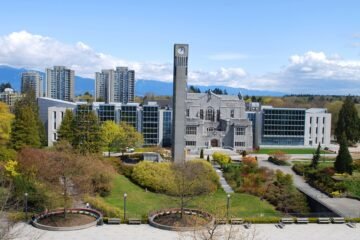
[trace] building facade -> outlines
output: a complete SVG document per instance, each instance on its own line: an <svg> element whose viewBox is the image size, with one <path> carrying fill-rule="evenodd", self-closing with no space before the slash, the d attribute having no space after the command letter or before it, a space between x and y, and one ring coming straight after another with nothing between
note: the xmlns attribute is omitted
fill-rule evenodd
<svg viewBox="0 0 360 240"><path fill-rule="evenodd" d="M95 101L105 101L106 103L115 102L119 102L123 103L134 102L135 92L135 70L130 70L126 67L117 67L116 70L111 69L107 70L103 70L95 73Z"/></svg>
<svg viewBox="0 0 360 240"><path fill-rule="evenodd" d="M319 144L324 147L330 145L331 135L331 114L326 111L328 110L321 108L312 108L308 109L300 108L277 108L270 106L262 106L260 111L254 112L247 112L248 118L253 122L254 132L254 146L270 147L273 146L284 146L315 147Z"/></svg>
<svg viewBox="0 0 360 240"><path fill-rule="evenodd" d="M144 140L144 145L147 146L158 145L159 143L160 127L159 111L159 107L156 102L149 102L148 105L144 105L142 109L142 132Z"/></svg>
<svg viewBox="0 0 360 240"><path fill-rule="evenodd" d="M322 146L329 146L331 138L331 115L326 109L316 108L311 108L306 111L305 123L304 146L316 146L319 144Z"/></svg>
<svg viewBox="0 0 360 240"><path fill-rule="evenodd" d="M74 99L74 83L75 75L74 70L68 69L66 67L62 66L55 66L53 67L55 68L51 69L50 68L46 69L46 97L62 100L67 101L73 101Z"/></svg>
<svg viewBox="0 0 360 240"><path fill-rule="evenodd" d="M237 96L223 95L217 95L211 92L206 93L188 93L186 101L186 117L185 140L186 148L190 150L198 150L202 148L215 147L232 148L238 150L250 150L253 146L253 137L252 122L248 120L245 114L245 104L243 100Z"/></svg>
<svg viewBox="0 0 360 240"><path fill-rule="evenodd" d="M39 72L33 71L30 71L22 73L21 80L21 92L24 93L25 93L31 90L32 91L34 91L35 95L36 98L41 97L43 97L43 82L42 77Z"/></svg>
<svg viewBox="0 0 360 240"><path fill-rule="evenodd" d="M11 109L15 106L16 101L17 101L24 97L24 94L23 94L16 92L11 88L6 88L3 90L5 91L0 93L0 101L4 102L8 105L9 105Z"/></svg>

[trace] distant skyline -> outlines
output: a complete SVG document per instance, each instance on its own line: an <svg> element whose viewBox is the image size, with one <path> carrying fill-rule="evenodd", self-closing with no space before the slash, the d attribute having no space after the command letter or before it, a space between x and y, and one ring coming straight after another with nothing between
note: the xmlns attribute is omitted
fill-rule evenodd
<svg viewBox="0 0 360 240"><path fill-rule="evenodd" d="M286 0L262 1L164 1L109 1L65 0L55 4L44 0L15 0L1 2L0 29L0 64L44 71L47 66L64 65L75 70L76 75L94 78L95 72L120 66L127 66L136 71L136 78L172 82L172 51L174 43L188 43L190 47L189 58L189 84L198 85L220 85L260 90L270 90L291 93L332 94L360 94L360 19L358 11L360 2L354 0L334 1L316 0L290 1Z"/></svg>

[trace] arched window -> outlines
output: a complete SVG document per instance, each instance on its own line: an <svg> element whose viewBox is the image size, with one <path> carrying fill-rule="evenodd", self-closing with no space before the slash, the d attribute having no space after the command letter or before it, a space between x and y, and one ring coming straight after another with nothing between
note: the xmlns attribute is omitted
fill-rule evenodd
<svg viewBox="0 0 360 240"><path fill-rule="evenodd" d="M205 120L214 121L214 109L212 107L208 107L206 111L206 113Z"/></svg>

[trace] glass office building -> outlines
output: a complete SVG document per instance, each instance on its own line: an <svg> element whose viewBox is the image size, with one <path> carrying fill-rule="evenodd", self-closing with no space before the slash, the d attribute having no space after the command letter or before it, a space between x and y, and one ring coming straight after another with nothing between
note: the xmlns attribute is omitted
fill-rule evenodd
<svg viewBox="0 0 360 240"><path fill-rule="evenodd" d="M138 123L137 119L138 109L138 105L125 105L121 106L121 114L120 118L122 122L123 121L132 126L136 129L138 129L137 125Z"/></svg>
<svg viewBox="0 0 360 240"><path fill-rule="evenodd" d="M159 107L156 105L145 105L147 106L143 106L142 117L142 131L144 139L144 145L148 146L151 145L157 145L159 141Z"/></svg>
<svg viewBox="0 0 360 240"><path fill-rule="evenodd" d="M171 147L172 143L172 110L165 110L163 113L163 137L162 146L165 147Z"/></svg>
<svg viewBox="0 0 360 240"><path fill-rule="evenodd" d="M97 112L98 112L98 117L100 122L111 121L117 122L115 107L115 105L110 105L106 104L104 105L100 105Z"/></svg>
<svg viewBox="0 0 360 240"><path fill-rule="evenodd" d="M304 145L305 117L306 109L292 108L263 108L262 131L262 136L261 145Z"/></svg>

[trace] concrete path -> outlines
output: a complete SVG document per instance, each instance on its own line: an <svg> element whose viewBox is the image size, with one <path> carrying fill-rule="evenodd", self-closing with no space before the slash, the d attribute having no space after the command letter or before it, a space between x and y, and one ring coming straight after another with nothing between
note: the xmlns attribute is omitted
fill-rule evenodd
<svg viewBox="0 0 360 240"><path fill-rule="evenodd" d="M140 225L108 225L93 227L87 229L75 231L45 231L33 228L32 226L23 224L18 224L15 229L17 232L16 240L30 240L34 239L43 240L96 240L111 239L134 240L186 240L195 239L193 232L180 233L176 232L157 229L146 224ZM360 235L360 227L355 228L351 228L344 224L307 224L299 225L295 224L287 225L282 229L277 228L274 224L253 224L250 229L246 229L242 226L233 226L232 232L238 237L245 240L249 239L258 240L305 240L318 240L322 239L331 240L337 240L341 239L352 240L358 240ZM220 226L217 233L224 233L230 226Z"/></svg>
<svg viewBox="0 0 360 240"><path fill-rule="evenodd" d="M259 157L258 155L258 160L259 166L267 167L274 170L280 170L284 172L293 176L294 184L298 189L315 200L327 207L332 211L344 217L360 217L360 201L352 199L346 198L331 198L314 188L307 184L304 179L300 176L296 175L292 170L290 166L279 166L267 161L267 157Z"/></svg>
<svg viewBox="0 0 360 240"><path fill-rule="evenodd" d="M223 176L223 174L221 170L220 171L220 166L216 165L213 166L216 172L219 176L220 178L220 182L221 186L227 194L228 193L234 193L234 192L230 185L228 184Z"/></svg>

